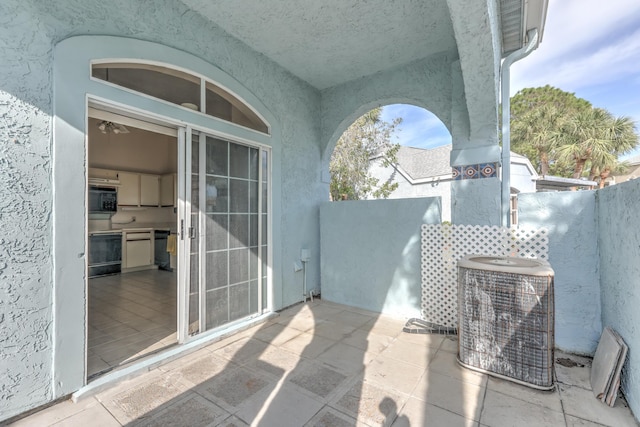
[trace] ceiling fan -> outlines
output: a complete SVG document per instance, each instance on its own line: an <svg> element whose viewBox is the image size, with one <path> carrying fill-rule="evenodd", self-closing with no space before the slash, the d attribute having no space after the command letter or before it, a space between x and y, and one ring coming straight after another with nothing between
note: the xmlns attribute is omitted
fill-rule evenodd
<svg viewBox="0 0 640 427"><path fill-rule="evenodd" d="M130 132L125 126L120 124L109 121L104 120L99 122L97 126L100 131L104 134L110 133L119 134L125 134Z"/></svg>

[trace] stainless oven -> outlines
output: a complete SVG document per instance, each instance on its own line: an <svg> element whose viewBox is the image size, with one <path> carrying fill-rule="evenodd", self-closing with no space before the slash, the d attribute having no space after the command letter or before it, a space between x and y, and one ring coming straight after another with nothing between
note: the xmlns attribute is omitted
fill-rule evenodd
<svg viewBox="0 0 640 427"><path fill-rule="evenodd" d="M95 232L89 234L89 241L88 273L89 277L93 277L112 274L116 274L121 272L122 256L122 232Z"/></svg>

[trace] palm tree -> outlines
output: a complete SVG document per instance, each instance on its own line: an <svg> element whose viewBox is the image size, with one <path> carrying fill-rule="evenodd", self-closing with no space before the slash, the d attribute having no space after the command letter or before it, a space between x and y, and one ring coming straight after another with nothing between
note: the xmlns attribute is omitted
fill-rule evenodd
<svg viewBox="0 0 640 427"><path fill-rule="evenodd" d="M514 151L518 152L532 159L536 159L536 165L541 175L548 175L549 173L551 155L557 146L558 136L557 130L561 128L566 116L553 104L546 104L520 115L519 119L513 122L512 131L512 139L517 142L514 145ZM523 151L533 151L531 152L521 152Z"/></svg>
<svg viewBox="0 0 640 427"><path fill-rule="evenodd" d="M526 88L520 91L512 98L511 107L511 134L513 151L527 156L532 162L541 175L548 175L552 164L554 164L554 169L564 169L558 161L555 151L560 139L560 134L566 126L566 121L579 112L593 108L589 102L570 93L554 87L548 85L537 88Z"/></svg>
<svg viewBox="0 0 640 427"><path fill-rule="evenodd" d="M603 188L605 184L608 177L613 173L618 174L622 174L627 173L630 165L626 162L621 162L617 160L614 164L598 166L596 165L592 165L589 172L589 179L592 181L597 181L599 184L599 188Z"/></svg>
<svg viewBox="0 0 640 427"><path fill-rule="evenodd" d="M573 178L580 178L589 162L593 171L598 171L599 175L605 174L607 176L616 165L618 156L634 149L638 144L638 136L636 132L634 122L628 117L615 117L605 109L594 108L578 113L565 123L563 132L558 135L559 146L557 150L559 160L574 163Z"/></svg>

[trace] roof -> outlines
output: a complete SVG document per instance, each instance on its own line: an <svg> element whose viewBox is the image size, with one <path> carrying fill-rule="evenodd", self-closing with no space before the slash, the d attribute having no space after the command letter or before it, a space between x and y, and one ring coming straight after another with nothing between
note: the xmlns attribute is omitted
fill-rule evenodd
<svg viewBox="0 0 640 427"><path fill-rule="evenodd" d="M538 45L542 40L548 4L548 0L529 0L525 3L520 0L500 0L502 51L503 57L521 48L527 43L527 34L530 29L538 28Z"/></svg>
<svg viewBox="0 0 640 427"><path fill-rule="evenodd" d="M397 165L414 180L438 176L449 175L453 172L450 163L450 155L452 148L451 143L443 146L431 149L426 149L411 147L401 146L397 154Z"/></svg>
<svg viewBox="0 0 640 427"><path fill-rule="evenodd" d="M451 175L452 171L450 164L450 155L452 148L451 143L443 146L430 149L404 146L400 147L397 154L397 166L413 180L418 180L435 177ZM511 152L511 159L512 163L517 163L524 164L535 178L537 174L526 156Z"/></svg>
<svg viewBox="0 0 640 427"><path fill-rule="evenodd" d="M624 162L625 162L632 166L640 164L640 155L639 155L632 157L625 160Z"/></svg>
<svg viewBox="0 0 640 427"><path fill-rule="evenodd" d="M569 189L573 187L579 187L583 188L594 187L598 184L594 181L590 181L581 179L567 178L555 176L545 175L539 177L536 181L536 187L537 191L549 190L554 191L560 191Z"/></svg>

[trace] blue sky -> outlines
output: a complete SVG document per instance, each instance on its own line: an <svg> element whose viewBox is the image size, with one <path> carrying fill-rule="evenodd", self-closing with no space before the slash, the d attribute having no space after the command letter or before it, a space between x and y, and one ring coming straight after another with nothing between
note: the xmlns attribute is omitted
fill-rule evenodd
<svg viewBox="0 0 640 427"><path fill-rule="evenodd" d="M549 84L588 100L595 106L605 108L617 116L628 116L635 120L640 130L640 0L550 0L542 42L536 51L521 61L514 64L511 71L511 96L522 88L543 86ZM431 113L421 108L405 105L392 105L384 107L382 118L389 121L398 116L404 119L396 141L403 145L426 148L431 148L452 142L449 134L443 124ZM624 158L640 154L640 148Z"/></svg>

